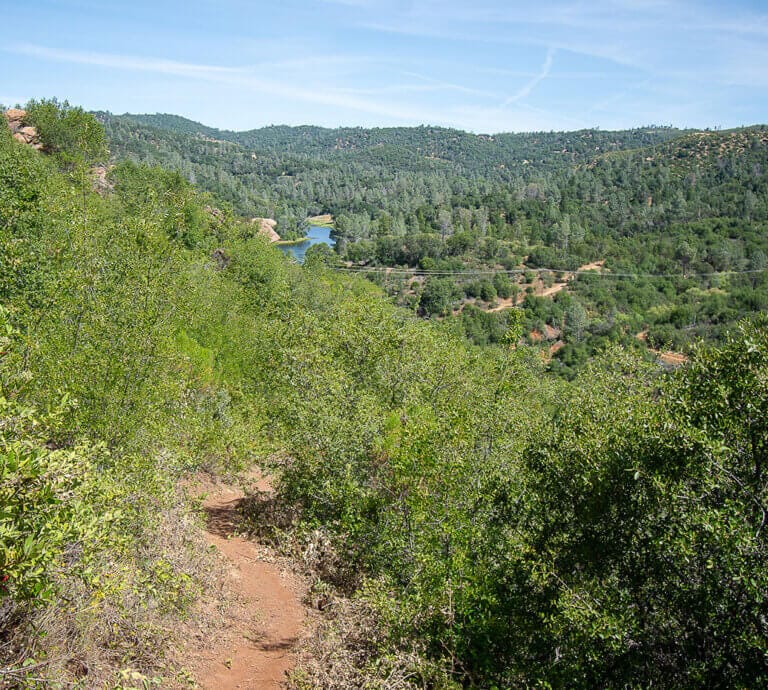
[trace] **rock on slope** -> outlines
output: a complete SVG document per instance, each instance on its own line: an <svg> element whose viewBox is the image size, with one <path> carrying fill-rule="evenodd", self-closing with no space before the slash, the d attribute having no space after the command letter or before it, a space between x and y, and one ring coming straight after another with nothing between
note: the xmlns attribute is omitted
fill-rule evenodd
<svg viewBox="0 0 768 690"><path fill-rule="evenodd" d="M264 235L268 238L270 242L276 242L281 239L279 235L275 230L277 223L274 219L266 218L253 218L252 222L259 225L259 233Z"/></svg>
<svg viewBox="0 0 768 690"><path fill-rule="evenodd" d="M16 140L29 145L38 150L42 148L42 144L39 142L37 130L33 127L24 125L25 110L10 108L3 113L4 117Z"/></svg>

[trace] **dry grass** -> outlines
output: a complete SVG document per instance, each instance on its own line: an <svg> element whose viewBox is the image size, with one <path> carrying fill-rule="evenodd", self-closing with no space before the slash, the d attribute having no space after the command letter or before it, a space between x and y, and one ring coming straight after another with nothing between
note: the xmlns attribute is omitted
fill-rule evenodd
<svg viewBox="0 0 768 690"><path fill-rule="evenodd" d="M289 687L295 690L349 690L360 688L371 690L416 690L420 688L458 688L440 666L428 660L417 641L412 640L395 645L387 639L386 628L374 607L360 598L348 599L338 598L315 628L312 636L306 640L300 654L296 670L291 674Z"/></svg>
<svg viewBox="0 0 768 690"><path fill-rule="evenodd" d="M7 610L0 615L0 688L112 688L129 686L167 687L166 679L177 675L179 663L167 652L180 631L179 622L185 619L192 623L199 614L193 603L200 593L214 589L220 580L220 565L209 551L200 533L199 520L182 491L176 490L154 503L153 530L140 541L133 552L120 553L112 548L93 564L91 576L85 581L64 570L60 573L56 598L45 607Z"/></svg>
<svg viewBox="0 0 768 690"><path fill-rule="evenodd" d="M322 529L302 530L299 526L297 508L283 503L270 491L253 491L240 502L240 510L251 536L279 550L289 568L314 583L308 588L305 603L321 613L309 636L302 642L296 667L290 675L289 687L295 690L351 690L356 687L374 690L414 690L418 688L456 688L441 667L428 659L416 640L410 639L394 643L388 635L387 627L373 604L362 597L353 595L363 585L363 575L340 553L344 546Z"/></svg>

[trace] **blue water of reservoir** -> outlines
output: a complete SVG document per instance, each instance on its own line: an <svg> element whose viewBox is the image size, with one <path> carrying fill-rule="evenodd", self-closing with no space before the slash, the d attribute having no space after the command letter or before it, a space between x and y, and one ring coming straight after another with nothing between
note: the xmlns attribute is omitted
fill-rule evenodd
<svg viewBox="0 0 768 690"><path fill-rule="evenodd" d="M330 236L332 228L328 227L314 226L310 226L305 240L300 243L288 245L277 245L282 252L287 255L292 255L298 263L303 263L305 258L306 251L313 245L323 243L331 247L335 246L335 241Z"/></svg>

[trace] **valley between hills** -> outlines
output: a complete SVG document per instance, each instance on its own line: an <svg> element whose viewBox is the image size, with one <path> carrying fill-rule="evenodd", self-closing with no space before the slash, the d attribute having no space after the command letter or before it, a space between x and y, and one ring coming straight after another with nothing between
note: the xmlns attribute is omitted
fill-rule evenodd
<svg viewBox="0 0 768 690"><path fill-rule="evenodd" d="M677 130L669 127L482 135L436 127L359 128L269 127L243 132L222 131L173 115L116 115L43 98L6 111L0 125L0 688L353 688L457 690L461 688L756 688L768 685L768 566L768 134L764 125L726 131ZM297 262L280 249L318 225L331 231Z"/></svg>

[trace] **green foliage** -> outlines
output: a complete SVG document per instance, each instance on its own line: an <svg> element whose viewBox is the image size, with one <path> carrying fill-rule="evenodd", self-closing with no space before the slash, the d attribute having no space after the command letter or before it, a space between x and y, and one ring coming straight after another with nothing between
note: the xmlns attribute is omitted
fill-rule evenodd
<svg viewBox="0 0 768 690"><path fill-rule="evenodd" d="M308 248L305 257L304 266L308 269L319 266L326 267L332 267L338 264L338 257L329 246L323 243L319 243Z"/></svg>
<svg viewBox="0 0 768 690"><path fill-rule="evenodd" d="M203 200L188 182L180 174L157 168L150 171L129 161L116 165L109 175L116 186L116 192L123 204L127 213L153 217L164 230L170 239L178 240L187 248L203 246L209 238L210 231L216 220L202 205Z"/></svg>
<svg viewBox="0 0 768 690"><path fill-rule="evenodd" d="M744 309L763 308L762 276L683 277L683 268L761 265L762 176L753 184L754 199L740 198L749 220L724 220L734 206L725 193L745 179L746 167L702 171L717 215L693 220L706 194L653 187L661 177L689 171L660 169L634 153L593 160L595 144L618 149L668 138L670 131L501 137L505 161L516 144L528 155L537 136L554 150L534 163L537 175L508 179L489 140L442 130L345 131L351 153L325 130L271 128L248 135L218 134L262 146L258 154L280 173L235 201L293 214L342 179L339 167L364 178L373 170L406 169L401 180L384 177L368 199L347 188L348 216L338 218L337 233L366 238L359 259L449 270L504 265L542 246L569 266L584 259L586 236L613 255L611 269L674 267L659 282L583 276L552 300L534 294L533 271L522 307L490 313L468 304L456 318L421 320L387 302L381 287L328 269L334 258L322 248L301 268L291 265L247 224L196 191L186 175L126 162L115 167L105 196L7 135L0 136L0 560L3 598L43 633L57 611L77 609L63 627L74 637L48 651L94 640L120 662L124 681L157 684L147 661L194 599L208 572L192 549L175 481L198 468L239 468L278 448L278 500L296 516L296 536L324 543L320 573L371 613L378 629L351 651L361 686L399 673L433 687L761 687L768 683L765 640L768 371L768 324L763 317L727 335L724 328ZM702 321L722 334L721 346L696 346L690 364L672 375L622 349L608 349L571 382L551 376L523 336L548 324L567 340L553 364L569 378L611 340L632 343L642 327L654 345ZM61 137L60 161L87 160L65 129L80 130L84 119L65 104L37 103L40 128ZM429 276L415 296L424 315L448 315L462 294L453 280ZM463 291L487 301L523 288L499 272L493 278L468 280ZM208 156L191 170L202 175L221 150L245 166L239 146L197 139L190 150ZM400 208L376 209L378 199L413 185ZM574 145L571 162L595 163L573 171L555 162L566 142ZM195 125L159 115L152 123L192 131ZM472 181L445 171L474 160ZM650 187L663 210L646 211ZM112 119L110 127L133 131L131 121ZM669 151L696 151L688 138ZM190 142L189 131L168 140L179 146Z"/></svg>
<svg viewBox="0 0 768 690"><path fill-rule="evenodd" d="M175 174L135 167L116 170L114 194L100 196L91 191L83 158L74 162L83 174L70 175L72 157L47 157L3 135L0 139L0 267L0 323L0 565L3 639L2 664L24 678L23 662L38 663L27 654L47 655L46 673L69 678L67 649L102 670L93 683L103 682L113 660L123 658L149 671L169 622L185 615L210 570L205 555L189 547L193 523L173 488L180 474L202 466L236 465L255 448L251 438L261 419L256 398L235 409L221 371L238 371L234 358L224 367L215 360L235 294L238 300L246 293L233 276L224 282L221 265L210 252L225 237L242 244L242 226L223 213L214 216L201 196ZM56 126L78 128L81 120L65 116ZM276 265L283 263L277 251L267 250ZM68 174L57 172L63 162Z"/></svg>
<svg viewBox="0 0 768 690"><path fill-rule="evenodd" d="M428 316L436 315L443 316L450 313L455 295L455 287L453 283L450 279L431 278L426 281L420 298L419 307L421 313Z"/></svg>
<svg viewBox="0 0 768 690"><path fill-rule="evenodd" d="M478 345L507 342L511 336L507 336L509 324L514 321L516 315L521 313L517 310L509 310L493 313L486 312L472 305L466 305L462 312L461 318L464 331L468 339Z"/></svg>
<svg viewBox="0 0 768 690"><path fill-rule="evenodd" d="M105 161L107 154L103 127L92 114L85 112L81 107L73 107L66 101L60 103L55 99L30 100L25 107L27 113L25 120L37 129L39 138L45 150L54 155L65 165L92 164Z"/></svg>
<svg viewBox="0 0 768 690"><path fill-rule="evenodd" d="M7 310L0 308L0 365L0 517L0 595L19 601L29 601L41 605L50 601L55 570L64 559L74 557L70 552L81 541L97 541L103 538L109 528L109 518L99 521L92 507L83 495L83 487L88 484L98 463L105 461L106 455L103 448L82 444L70 449L56 449L49 438L72 408L66 397L55 409L43 415L33 408L24 406L12 397L19 382L12 374L14 354L18 347L18 334L9 324Z"/></svg>
<svg viewBox="0 0 768 690"><path fill-rule="evenodd" d="M499 297L503 299L506 299L512 296L513 289L511 280L506 274L498 273L493 276L493 285Z"/></svg>
<svg viewBox="0 0 768 690"><path fill-rule="evenodd" d="M361 565L368 576L368 601L385 617L393 651L409 639L422 640L430 654L458 668L456 677L477 686L634 687L760 686L765 681L764 574L752 566L765 560L765 346L768 323L745 325L720 349L700 349L689 368L670 378L626 353L614 352L571 387L548 390L522 351L509 353L490 370L479 361L469 362L454 343L435 339L428 351L414 351L417 341L385 335L389 327L378 313L376 336L346 323L344 338L317 343L319 358L296 383L305 395L283 403L293 412L289 433L293 459L283 478L285 497L301 503L308 524L330 530L350 572L345 586L358 584ZM384 389L371 372L401 366L403 352L414 380L426 383L400 398L400 388ZM319 361L336 361L333 375Z"/></svg>
<svg viewBox="0 0 768 690"><path fill-rule="evenodd" d="M584 385L559 416L554 435L526 453L527 507L516 523L524 527L531 556L526 580L538 588L538 609L547 611L546 621L525 641L528 670L551 683L574 687L656 685L682 687L763 685L766 678L763 610L764 572L752 566L765 558L766 543L763 528L766 485L759 469L766 426L755 422L765 394L764 363L766 323L758 325L746 325L721 349L700 349L690 367L662 385L660 401L655 379L625 357L614 358L610 369L590 369ZM520 619L513 628L531 626L535 619ZM733 405L728 413L718 402L728 399ZM525 612L513 607L515 618Z"/></svg>
<svg viewBox="0 0 768 690"><path fill-rule="evenodd" d="M569 287L589 315L605 315L567 338L570 376L608 341L628 345L635 334L646 329L682 349L700 336L716 342L727 326L768 306L768 277L764 274L717 276L717 272L759 270L768 251L763 227L768 217L768 161L764 126L721 132L689 132L653 127L617 132L592 131L479 136L440 128L339 129L272 127L240 133L220 131L172 115L115 116L100 113L118 157L168 165L226 201L243 215L273 217L292 227L313 213L330 211L336 219L337 252L351 262L461 273L453 282L465 290L463 273L520 270L522 256L526 266L567 271L602 258L611 274L597 281L580 278ZM532 274L494 287L501 298L526 289L536 292ZM390 284L387 291L402 304L419 299ZM619 278L616 273L657 274L667 277ZM686 291L693 286L703 291L697 298ZM528 310L530 323L541 318ZM486 287L486 301L494 298ZM467 295L480 296L472 287Z"/></svg>
<svg viewBox="0 0 768 690"><path fill-rule="evenodd" d="M110 520L109 516L97 516L92 505L81 493L99 464L104 462L106 455L103 448L80 445L68 450L52 449L44 434L45 427L53 423L66 411L66 406L54 411L52 416L40 417L34 409L22 407L0 395L0 412L5 420L0 429L0 502L3 507L0 517L0 571L3 575L2 594L18 601L31 601L38 605L48 603L54 594L52 588L56 570L69 559L70 566L80 543L93 543L105 539Z"/></svg>

